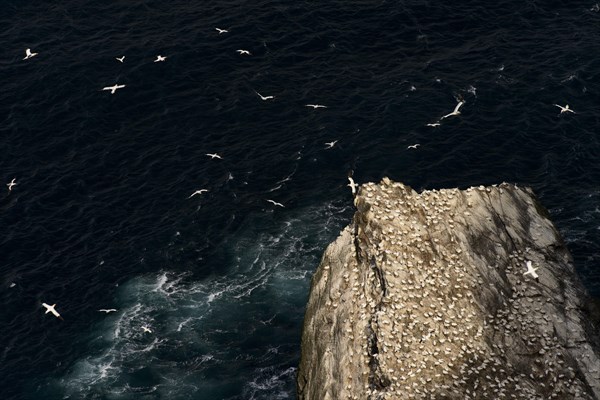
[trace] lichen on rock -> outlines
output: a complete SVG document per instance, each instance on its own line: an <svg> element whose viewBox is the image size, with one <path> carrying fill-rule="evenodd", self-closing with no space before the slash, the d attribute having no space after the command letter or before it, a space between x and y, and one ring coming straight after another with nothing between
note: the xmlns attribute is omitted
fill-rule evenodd
<svg viewBox="0 0 600 400"><path fill-rule="evenodd" d="M419 194L408 186L385 179L379 184L368 183L361 186L355 198L356 212L352 222L327 249L313 277L302 336L302 352L297 381L298 395L302 400L377 399L600 399L599 331L584 313L586 294L574 271L572 259L556 229L530 189L504 183L498 186L424 191ZM539 276L525 275L527 260Z"/></svg>

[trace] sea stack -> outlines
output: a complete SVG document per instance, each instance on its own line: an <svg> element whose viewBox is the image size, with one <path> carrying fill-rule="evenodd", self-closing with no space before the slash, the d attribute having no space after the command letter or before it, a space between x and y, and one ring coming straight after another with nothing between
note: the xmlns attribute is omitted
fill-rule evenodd
<svg viewBox="0 0 600 400"><path fill-rule="evenodd" d="M572 258L548 214L529 188L504 183L496 186L424 191L419 193L407 186L385 179L379 184L362 184L354 200L357 210L351 223L327 249L313 277L302 333L302 351L297 381L298 398L302 400L385 399L600 399L600 333L587 308L587 295L574 270ZM535 272L526 275L528 260Z"/></svg>

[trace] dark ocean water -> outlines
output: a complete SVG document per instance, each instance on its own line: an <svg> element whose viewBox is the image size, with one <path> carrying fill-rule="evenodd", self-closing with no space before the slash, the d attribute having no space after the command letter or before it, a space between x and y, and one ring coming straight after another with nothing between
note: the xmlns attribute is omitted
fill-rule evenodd
<svg viewBox="0 0 600 400"><path fill-rule="evenodd" d="M144 1L3 1L0 10L0 180L0 301L0 398L10 399L294 399L302 320L311 276L325 247L350 220L353 212L346 176L351 169L357 182L379 181L383 175L421 189L513 182L532 187L549 210L575 258L576 268L591 294L600 297L600 58L600 14L592 9L595 1L460 1L442 5L432 1ZM459 97L465 100L461 115L445 119L438 128L425 126L453 110ZM41 303L55 303L65 322L44 313ZM576 114L561 114L553 104L569 104ZM100 89L117 83L127 85L113 95ZM25 47L40 54L23 62ZM17 184L9 194L4 185L15 177ZM327 109L308 109L307 102L327 105ZM153 63L158 53L168 57L165 62ZM117 308L118 312L106 315L99 308ZM200 187L210 192L187 198ZM237 55L236 49L248 49L252 56ZM215 152L224 158L212 160L204 154ZM254 91L276 98L262 101ZM285 208L273 206L266 199L283 203ZM323 143L338 140L330 150ZM230 30L218 35L216 27Z"/></svg>

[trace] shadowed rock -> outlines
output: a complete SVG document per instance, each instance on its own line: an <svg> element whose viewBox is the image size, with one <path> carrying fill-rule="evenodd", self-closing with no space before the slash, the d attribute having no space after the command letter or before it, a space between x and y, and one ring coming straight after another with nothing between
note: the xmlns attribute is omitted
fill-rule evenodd
<svg viewBox="0 0 600 400"><path fill-rule="evenodd" d="M327 249L313 277L302 337L302 352L297 384L299 398L303 400L383 399L600 399L599 330L585 312L586 293L575 274L571 257L556 229L530 189L507 184L490 187L417 192L408 187L385 178L380 184L363 184L355 198L356 212L352 222ZM531 261L539 279L525 274L527 261Z"/></svg>

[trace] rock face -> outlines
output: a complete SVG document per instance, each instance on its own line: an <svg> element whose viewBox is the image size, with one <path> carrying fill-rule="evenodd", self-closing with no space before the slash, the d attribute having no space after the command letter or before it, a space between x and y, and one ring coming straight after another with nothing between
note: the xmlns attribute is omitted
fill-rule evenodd
<svg viewBox="0 0 600 400"><path fill-rule="evenodd" d="M363 184L354 200L357 210L352 222L327 249L313 278L302 334L302 352L297 381L298 397L303 400L379 399L600 399L600 333L585 311L586 294L574 271L571 257L547 213L529 189L507 184L490 187L417 192L408 187L385 178L380 184ZM525 275L528 260L539 276Z"/></svg>

